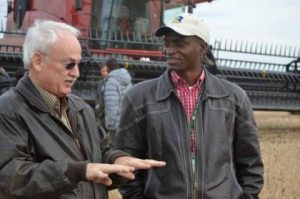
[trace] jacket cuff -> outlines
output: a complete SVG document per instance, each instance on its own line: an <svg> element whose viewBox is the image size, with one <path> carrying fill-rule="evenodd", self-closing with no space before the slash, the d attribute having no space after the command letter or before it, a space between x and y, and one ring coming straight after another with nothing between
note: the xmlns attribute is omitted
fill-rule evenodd
<svg viewBox="0 0 300 199"><path fill-rule="evenodd" d="M127 156L132 156L127 153L123 151L119 150L115 150L110 156L107 161L107 163L112 164L114 164L115 160L120 157Z"/></svg>
<svg viewBox="0 0 300 199"><path fill-rule="evenodd" d="M68 167L66 172L66 176L70 181L72 184L76 184L80 181L86 181L86 169L88 161L80 162L73 162L69 161L68 163Z"/></svg>

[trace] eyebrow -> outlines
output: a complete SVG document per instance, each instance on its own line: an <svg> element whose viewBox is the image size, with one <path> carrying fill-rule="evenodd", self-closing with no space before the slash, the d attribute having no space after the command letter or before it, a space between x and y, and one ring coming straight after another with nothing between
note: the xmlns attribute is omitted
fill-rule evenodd
<svg viewBox="0 0 300 199"><path fill-rule="evenodd" d="M76 59L70 57L68 58L62 59L66 61L78 63L82 61L82 57L81 59L77 61Z"/></svg>

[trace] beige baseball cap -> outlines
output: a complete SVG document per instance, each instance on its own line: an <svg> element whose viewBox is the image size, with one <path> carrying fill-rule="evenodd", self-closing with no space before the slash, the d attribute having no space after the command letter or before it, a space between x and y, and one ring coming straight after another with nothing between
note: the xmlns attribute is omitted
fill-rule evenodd
<svg viewBox="0 0 300 199"><path fill-rule="evenodd" d="M196 36L200 38L206 42L208 45L209 43L209 28L203 20L196 16L192 14L188 13L184 13L176 17L169 23L165 26L160 27L155 33L155 35L159 37L165 35L167 31L172 30L176 32L181 35L188 36Z"/></svg>

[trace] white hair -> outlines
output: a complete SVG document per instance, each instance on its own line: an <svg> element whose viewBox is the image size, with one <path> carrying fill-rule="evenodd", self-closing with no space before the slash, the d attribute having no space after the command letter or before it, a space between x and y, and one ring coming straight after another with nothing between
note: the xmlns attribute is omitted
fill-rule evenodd
<svg viewBox="0 0 300 199"><path fill-rule="evenodd" d="M70 25L61 22L57 22L48 20L35 20L34 24L28 29L25 38L23 45L23 61L25 69L29 69L32 63L31 62L32 56L33 58L34 53L39 52L47 55L57 40L58 37L61 33L61 31L67 31L71 33L76 37L79 37L80 33L80 31L76 28Z"/></svg>

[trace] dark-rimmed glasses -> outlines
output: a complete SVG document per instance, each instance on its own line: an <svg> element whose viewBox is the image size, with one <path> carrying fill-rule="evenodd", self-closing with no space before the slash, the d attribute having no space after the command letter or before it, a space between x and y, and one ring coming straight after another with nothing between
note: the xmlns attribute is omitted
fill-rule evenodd
<svg viewBox="0 0 300 199"><path fill-rule="evenodd" d="M67 63L63 64L65 69L70 70L71 70L77 65L80 70L80 67L86 65L88 61L87 59L84 59L78 62L77 63L74 59L74 62L72 58L69 63ZM48 56L48 55L44 53L38 52L38 54L47 58Z"/></svg>
<svg viewBox="0 0 300 199"><path fill-rule="evenodd" d="M84 65L85 65L86 61L87 60L82 60L79 62L75 62L75 61L68 63L64 64L65 69L70 70L72 70L77 64L79 68Z"/></svg>

